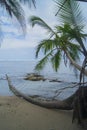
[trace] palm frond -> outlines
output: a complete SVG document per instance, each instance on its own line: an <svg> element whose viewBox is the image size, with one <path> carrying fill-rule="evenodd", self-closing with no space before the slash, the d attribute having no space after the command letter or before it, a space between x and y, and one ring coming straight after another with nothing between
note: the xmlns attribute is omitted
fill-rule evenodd
<svg viewBox="0 0 87 130"><path fill-rule="evenodd" d="M35 57L37 58L39 53L42 48L44 44L43 42L40 42L37 47L36 49L36 53Z"/></svg>
<svg viewBox="0 0 87 130"><path fill-rule="evenodd" d="M64 0L64 1L60 7L55 15L56 17L57 15L62 8L64 6L67 1L68 0Z"/></svg>
<svg viewBox="0 0 87 130"><path fill-rule="evenodd" d="M52 51L55 47L56 49L56 44L58 44L54 41L56 40L49 39L45 39L41 41L37 47L36 52L36 59L38 56L38 54L40 50L42 50L45 56L49 51Z"/></svg>
<svg viewBox="0 0 87 130"><path fill-rule="evenodd" d="M76 27L80 28L81 26L81 28L84 27L84 19L82 15L82 11L80 10L80 6L78 2L74 0L67 0L63 6L61 10L58 14L59 17L61 22L63 23L67 23L75 27ZM58 11L59 7L60 9L65 0L55 0L57 9Z"/></svg>
<svg viewBox="0 0 87 130"><path fill-rule="evenodd" d="M64 23L63 25L59 26L55 26L55 28L56 32L62 34L60 35L65 35L69 37L69 39L73 39L78 41L77 38L78 40L77 35L79 35L79 37L85 39L87 36L85 33L84 35L82 28L79 29L79 30L76 28L71 26L70 24Z"/></svg>
<svg viewBox="0 0 87 130"><path fill-rule="evenodd" d="M15 16L19 22L24 32L25 32L26 24L24 14L24 12L20 4L17 0L13 1L15 0L0 0L0 4L3 8L4 6L4 10L5 8L7 12L11 17Z"/></svg>
<svg viewBox="0 0 87 130"><path fill-rule="evenodd" d="M42 70L49 60L49 58L52 54L52 51L50 51L45 57L41 59L35 67L35 70L39 70L37 71Z"/></svg>
<svg viewBox="0 0 87 130"><path fill-rule="evenodd" d="M53 67L56 72L57 72L60 65L61 59L61 51L59 51L61 50L57 51L53 57L51 58L51 62Z"/></svg>
<svg viewBox="0 0 87 130"><path fill-rule="evenodd" d="M15 3L13 1L9 0L11 2L9 2L13 15L17 18L19 22L22 27L23 31L25 31L26 25L24 14L24 12L22 8L18 2L16 0Z"/></svg>
<svg viewBox="0 0 87 130"><path fill-rule="evenodd" d="M65 23L60 26L56 25L55 28L55 30L60 33L67 33L67 31L69 31L71 29L70 24L67 24Z"/></svg>
<svg viewBox="0 0 87 130"><path fill-rule="evenodd" d="M77 27L72 27L72 26L70 26L70 24L66 23L61 26L56 26L55 28L56 28L57 31L57 33L59 33L64 36L63 37L69 38L67 40L73 40L76 41L80 46L83 49L84 55L86 54L86 49L84 45L83 40L85 40L87 36L87 35L83 33L83 31L82 28L80 28L78 29ZM66 39L65 40L66 40Z"/></svg>
<svg viewBox="0 0 87 130"><path fill-rule="evenodd" d="M21 6L20 2L25 3L23 4L27 4L27 3L31 6L33 4L35 8L36 6L36 1L34 0L0 0L0 4L2 8L3 6L5 10L6 8L7 13L12 17L15 16L19 22L24 32L25 32L26 26L25 17L24 16L24 12Z"/></svg>
<svg viewBox="0 0 87 130"><path fill-rule="evenodd" d="M69 42L68 43L68 51L70 55L74 61L79 61L80 59L79 55L80 53L79 48L80 50L80 46L76 44Z"/></svg>
<svg viewBox="0 0 87 130"><path fill-rule="evenodd" d="M29 22L33 28L35 25L38 25L44 28L44 30L45 28L47 32L50 36L51 37L54 35L56 35L53 29L43 20L39 17L35 16L31 16L29 19Z"/></svg>

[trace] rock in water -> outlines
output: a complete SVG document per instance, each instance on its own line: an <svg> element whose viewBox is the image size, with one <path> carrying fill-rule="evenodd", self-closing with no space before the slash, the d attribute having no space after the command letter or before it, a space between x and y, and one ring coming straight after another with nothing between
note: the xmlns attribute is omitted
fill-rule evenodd
<svg viewBox="0 0 87 130"><path fill-rule="evenodd" d="M44 81L47 79L43 78L45 77L36 73L30 73L29 75L28 73L24 79L26 80L37 81L43 80Z"/></svg>

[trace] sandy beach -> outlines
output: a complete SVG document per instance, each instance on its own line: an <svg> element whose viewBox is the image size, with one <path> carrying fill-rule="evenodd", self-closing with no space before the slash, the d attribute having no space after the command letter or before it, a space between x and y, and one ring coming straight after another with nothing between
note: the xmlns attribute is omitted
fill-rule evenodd
<svg viewBox="0 0 87 130"><path fill-rule="evenodd" d="M15 96L0 96L0 130L82 130L82 128L74 123L73 125L72 122L72 111L65 111L50 109L46 109L32 104L28 102L23 99L19 98Z"/></svg>

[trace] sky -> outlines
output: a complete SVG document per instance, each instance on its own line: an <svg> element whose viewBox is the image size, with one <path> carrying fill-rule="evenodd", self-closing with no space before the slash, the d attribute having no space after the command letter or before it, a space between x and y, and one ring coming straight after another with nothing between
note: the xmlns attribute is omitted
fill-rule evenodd
<svg viewBox="0 0 87 130"><path fill-rule="evenodd" d="M25 12L27 27L27 32L25 36L24 36L20 26L19 25L19 24L15 18L11 19L2 8L0 12L1 19L0 23L1 25L1 29L3 33L3 40L1 40L0 55L0 60L28 60L35 59L35 54L36 46L38 45L39 41L45 38L46 38L46 34L45 30L38 26L36 26L33 28L29 25L28 21L29 17L33 15L38 16L45 20L52 28L54 25L59 23L58 19L55 16L55 4L53 0L48 0L40 1L42 0L37 0L36 5L36 9L33 7L32 6L30 10L28 6L23 6ZM87 3L81 3L81 8L83 9L83 13L85 17L87 13ZM86 31L87 29L87 28L85 29Z"/></svg>

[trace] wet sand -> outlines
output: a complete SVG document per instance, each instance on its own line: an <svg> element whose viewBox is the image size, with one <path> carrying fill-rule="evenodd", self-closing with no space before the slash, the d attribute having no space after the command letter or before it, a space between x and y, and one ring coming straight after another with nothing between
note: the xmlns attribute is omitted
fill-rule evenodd
<svg viewBox="0 0 87 130"><path fill-rule="evenodd" d="M64 111L52 109L46 109L32 104L28 102L23 99L19 98L15 96L0 96L0 130L82 130L82 128L74 123L73 125L72 122L72 111Z"/></svg>

